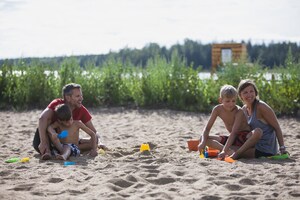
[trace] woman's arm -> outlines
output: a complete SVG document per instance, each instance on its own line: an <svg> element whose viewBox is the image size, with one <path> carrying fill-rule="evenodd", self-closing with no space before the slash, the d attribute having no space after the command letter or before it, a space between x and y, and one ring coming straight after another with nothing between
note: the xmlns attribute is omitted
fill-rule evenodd
<svg viewBox="0 0 300 200"><path fill-rule="evenodd" d="M229 136L228 140L227 140L225 145L224 145L223 149L219 155L219 158L224 159L230 147L234 142L237 134L240 129L241 124L243 119L243 117L245 117L243 112L240 108L235 117L235 120L233 126L232 131Z"/></svg>
<svg viewBox="0 0 300 200"><path fill-rule="evenodd" d="M274 128L278 142L280 146L280 150L284 150L285 151L283 136L282 131L280 126L276 115L272 108L264 102L260 102L259 106L258 107L259 114L259 118L261 117L265 122Z"/></svg>

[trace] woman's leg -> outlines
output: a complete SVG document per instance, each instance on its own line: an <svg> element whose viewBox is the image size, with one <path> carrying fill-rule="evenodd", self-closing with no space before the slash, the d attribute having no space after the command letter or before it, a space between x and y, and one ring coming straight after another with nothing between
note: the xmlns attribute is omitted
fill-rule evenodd
<svg viewBox="0 0 300 200"><path fill-rule="evenodd" d="M251 135L241 147L234 153L230 156L234 159L237 159L241 157L248 158L255 158L255 149L254 147L257 142L261 139L263 133L261 129L259 128L257 128L253 130Z"/></svg>

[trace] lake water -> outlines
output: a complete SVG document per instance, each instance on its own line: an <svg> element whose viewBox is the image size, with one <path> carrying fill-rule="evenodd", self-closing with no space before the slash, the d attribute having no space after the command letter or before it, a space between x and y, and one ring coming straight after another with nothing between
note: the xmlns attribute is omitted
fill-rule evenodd
<svg viewBox="0 0 300 200"><path fill-rule="evenodd" d="M212 76L214 80L217 80L218 78L216 74L212 74L209 72L200 72L198 75L201 80L210 79L211 77ZM273 73L266 73L263 75L266 80L270 81L272 78L272 76L276 76L275 77L278 81L279 77L278 78L279 74ZM14 74L19 75L21 75L21 71L14 71ZM56 70L54 73L56 77L58 76L58 72ZM45 74L50 74L50 71L45 71ZM2 75L2 71L0 69L0 75ZM83 74L84 76L84 73Z"/></svg>

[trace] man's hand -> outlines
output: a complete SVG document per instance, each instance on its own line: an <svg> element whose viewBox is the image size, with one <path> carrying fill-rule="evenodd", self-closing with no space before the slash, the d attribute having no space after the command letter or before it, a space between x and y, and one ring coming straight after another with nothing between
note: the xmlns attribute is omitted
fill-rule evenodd
<svg viewBox="0 0 300 200"><path fill-rule="evenodd" d="M90 156L95 157L99 154L98 153L96 149L92 149L89 154Z"/></svg>
<svg viewBox="0 0 300 200"><path fill-rule="evenodd" d="M49 146L46 142L46 144L44 143L40 143L40 145L38 147L41 155L41 159L43 160L47 160L51 159L51 154Z"/></svg>
<svg viewBox="0 0 300 200"><path fill-rule="evenodd" d="M38 147L41 155L45 154L46 152L50 152L49 145L46 143L40 143Z"/></svg>

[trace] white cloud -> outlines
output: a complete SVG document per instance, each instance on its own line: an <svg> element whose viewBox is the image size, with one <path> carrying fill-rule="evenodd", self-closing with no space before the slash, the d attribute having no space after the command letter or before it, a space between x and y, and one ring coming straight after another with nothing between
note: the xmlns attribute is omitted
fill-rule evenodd
<svg viewBox="0 0 300 200"><path fill-rule="evenodd" d="M204 42L232 40L238 41L242 40L261 41L287 41L300 42L300 30L297 19L300 19L300 2L296 0L259 0L247 1L229 0L225 1L221 0L208 1L192 0L111 0L104 1L98 0L23 0L15 1L7 0L0 2L0 58L36 56L50 56L106 53L112 50L118 50L126 46L140 48L151 42L155 42L167 46L180 42L187 38Z"/></svg>

